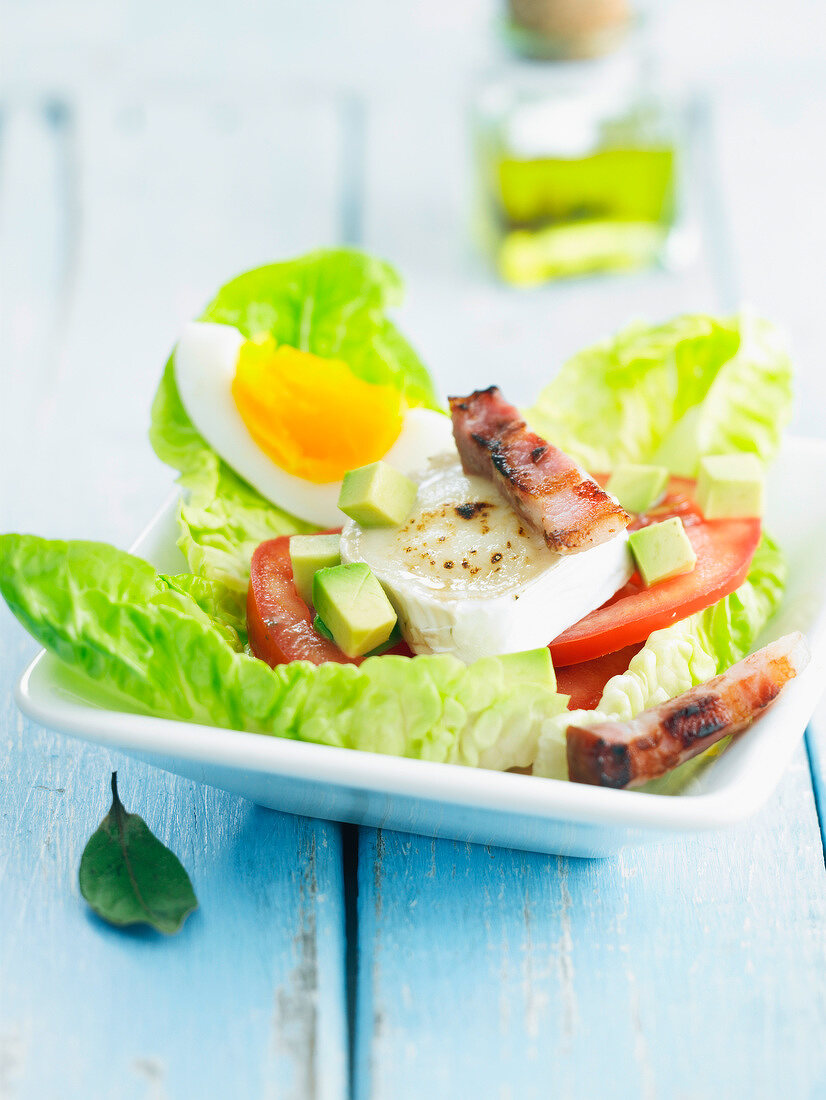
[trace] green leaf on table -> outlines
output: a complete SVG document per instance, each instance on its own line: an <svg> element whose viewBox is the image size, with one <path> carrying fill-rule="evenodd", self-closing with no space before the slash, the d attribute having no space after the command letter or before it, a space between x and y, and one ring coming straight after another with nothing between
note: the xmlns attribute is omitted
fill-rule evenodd
<svg viewBox="0 0 826 1100"><path fill-rule="evenodd" d="M125 810L117 791L117 773L113 772L111 781L113 800L111 809L85 847L79 869L79 884L82 895L97 914L109 923L120 926L145 923L166 934L176 933L198 904L189 876L177 857L153 835L142 818Z"/></svg>

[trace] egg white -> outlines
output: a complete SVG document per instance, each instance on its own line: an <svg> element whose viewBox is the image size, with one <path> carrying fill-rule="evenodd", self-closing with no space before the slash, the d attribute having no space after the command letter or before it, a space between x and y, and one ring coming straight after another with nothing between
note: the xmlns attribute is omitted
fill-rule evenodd
<svg viewBox="0 0 826 1100"><path fill-rule="evenodd" d="M185 410L200 434L232 469L271 502L303 520L324 527L339 527L346 519L337 506L342 481L317 484L291 474L278 467L252 437L237 408L231 390L241 347L245 341L243 334L233 326L207 322L192 322L184 328L174 353L174 368L177 387ZM383 458L403 473L412 473L424 467L431 456L454 448L450 418L433 410L414 408L404 412L400 436Z"/></svg>

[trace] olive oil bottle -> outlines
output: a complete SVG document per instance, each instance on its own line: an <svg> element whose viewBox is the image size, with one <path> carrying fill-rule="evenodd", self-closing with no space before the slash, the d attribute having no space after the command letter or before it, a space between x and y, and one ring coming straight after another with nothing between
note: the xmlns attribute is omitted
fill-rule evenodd
<svg viewBox="0 0 826 1100"><path fill-rule="evenodd" d="M475 96L474 120L478 218L483 244L504 281L516 285L533 285L564 276L632 269L664 261L679 212L678 118L655 88L643 44L625 0L512 0L506 38L512 54L488 75Z"/></svg>

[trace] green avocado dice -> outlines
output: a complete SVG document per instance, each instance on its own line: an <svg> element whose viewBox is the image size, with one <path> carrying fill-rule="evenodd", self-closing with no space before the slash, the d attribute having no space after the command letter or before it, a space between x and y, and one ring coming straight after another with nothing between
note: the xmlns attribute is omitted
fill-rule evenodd
<svg viewBox="0 0 826 1100"><path fill-rule="evenodd" d="M325 624L339 648L349 657L363 656L388 640L397 621L396 614L379 582L365 563L354 562L318 570L313 579L313 604L321 620Z"/></svg>
<svg viewBox="0 0 826 1100"><path fill-rule="evenodd" d="M629 537L629 544L644 583L648 587L693 570L696 563L696 554L679 517L674 516L662 522L649 525L631 533Z"/></svg>
<svg viewBox="0 0 826 1100"><path fill-rule="evenodd" d="M501 655L497 659L502 665L506 676L509 683L543 683L555 690L556 686L556 678L549 648L543 648Z"/></svg>
<svg viewBox="0 0 826 1100"><path fill-rule="evenodd" d="M364 527L398 526L406 519L414 505L417 494L417 484L384 461L379 461L349 472L344 477L338 504L341 511Z"/></svg>
<svg viewBox="0 0 826 1100"><path fill-rule="evenodd" d="M764 503L764 491L763 468L756 455L743 453L739 454L708 456L701 459L697 484L697 502L705 519L710 520L733 518L756 518L762 516Z"/></svg>
<svg viewBox="0 0 826 1100"><path fill-rule="evenodd" d="M313 577L319 569L331 567L340 564L340 536L336 534L304 535L291 536L289 547L295 587L301 597L309 606L312 602Z"/></svg>
<svg viewBox="0 0 826 1100"><path fill-rule="evenodd" d="M616 497L623 509L634 514L644 513L659 500L665 491L669 478L667 467L625 463L616 466L612 472L606 485L607 491Z"/></svg>
<svg viewBox="0 0 826 1100"><path fill-rule="evenodd" d="M398 621L387 640L383 643L367 653L366 656L377 656L382 654L397 644L402 640L402 636ZM333 635L321 618L316 614L313 621L313 629L324 637L330 641L334 642Z"/></svg>

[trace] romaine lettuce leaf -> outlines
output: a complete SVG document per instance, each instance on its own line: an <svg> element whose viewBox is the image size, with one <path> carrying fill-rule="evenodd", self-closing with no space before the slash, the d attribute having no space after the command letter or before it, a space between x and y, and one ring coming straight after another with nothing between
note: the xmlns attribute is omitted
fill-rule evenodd
<svg viewBox="0 0 826 1100"><path fill-rule="evenodd" d="M745 656L780 603L786 579L786 567L780 548L765 534L754 556L747 578L738 589L709 608L669 627L652 633L646 644L631 660L628 670L608 681L596 709L592 711L574 711L550 720L544 729L533 774L567 779L565 732L569 724L591 726L605 720L627 720L711 678Z"/></svg>
<svg viewBox="0 0 826 1100"><path fill-rule="evenodd" d="M42 645L135 708L164 717L396 755L500 769L531 764L543 723L563 710L568 699L556 693L550 660L526 663L521 656L489 658L469 666L450 656L375 657L359 666L297 662L275 668L234 649L223 625L212 620L216 595L198 583L159 575L146 562L102 543L49 541L34 536L0 535L0 592L17 618Z"/></svg>
<svg viewBox="0 0 826 1100"><path fill-rule="evenodd" d="M194 574L186 574L172 575L162 574L159 579L170 589L189 597L219 631L232 648L239 651L243 649L243 637L231 624L235 616L235 606L234 595L224 585Z"/></svg>
<svg viewBox="0 0 826 1100"><path fill-rule="evenodd" d="M663 463L680 476L695 477L699 458L706 454L749 451L767 463L776 455L782 430L791 416L791 365L777 331L766 322L746 313L728 320L690 314L654 327L636 323L613 337L572 357L525 414L533 428L595 472L605 472L622 461Z"/></svg>
<svg viewBox="0 0 826 1100"><path fill-rule="evenodd" d="M315 252L301 258L249 271L223 286L199 319L235 325L248 337L269 333L280 343L345 360L361 378L398 385L410 405L440 406L427 370L384 312L401 299L401 281L389 265L353 250L341 249ZM270 503L235 473L198 433L182 405L175 382L174 355L168 362L153 403L150 439L159 458L181 472L179 482L185 492L179 509L180 546L193 572L227 587L229 597L223 604L230 627L244 634L244 601L252 552L261 541L279 535L310 531L312 527Z"/></svg>
<svg viewBox="0 0 826 1100"><path fill-rule="evenodd" d="M401 303L403 282L389 264L352 249L319 250L291 261L273 264L244 273L221 288L199 319L233 325L249 338L268 333L276 342L326 357L344 360L358 376L368 381L397 385L411 407L422 406L437 409L441 407L428 371L385 313Z"/></svg>

